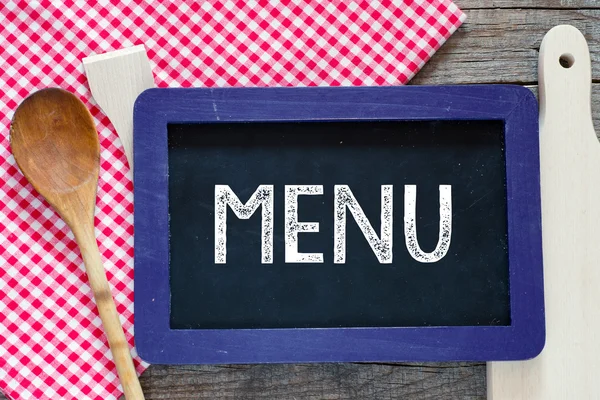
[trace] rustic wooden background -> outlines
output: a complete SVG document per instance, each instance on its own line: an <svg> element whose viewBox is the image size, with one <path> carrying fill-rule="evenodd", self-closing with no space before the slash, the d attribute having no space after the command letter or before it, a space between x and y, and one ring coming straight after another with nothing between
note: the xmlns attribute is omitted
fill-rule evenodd
<svg viewBox="0 0 600 400"><path fill-rule="evenodd" d="M412 399L486 399L485 363L429 363L425 364L389 363L348 363L342 364L179 366L152 365L142 376L141 380L147 400L166 399L175 400L210 399ZM411 83L420 85L445 84L507 83L525 85L537 93L537 68L539 47L544 34L555 25L570 24L580 29L588 40L593 66L592 108L596 130L600 134L600 0L454 0L467 13L467 21L437 53Z"/></svg>
<svg viewBox="0 0 600 400"><path fill-rule="evenodd" d="M435 363L419 364L397 363L348 363L342 364L184 366L152 366L142 375L141 382L148 399L355 399L486 399L486 368L484 363ZM600 0L454 0L467 13L467 21L434 56L410 84L421 85L499 83L525 85L537 94L537 71L539 48L544 34L555 25L570 24L581 30L588 41L593 65L592 108L596 130L600 135Z"/></svg>

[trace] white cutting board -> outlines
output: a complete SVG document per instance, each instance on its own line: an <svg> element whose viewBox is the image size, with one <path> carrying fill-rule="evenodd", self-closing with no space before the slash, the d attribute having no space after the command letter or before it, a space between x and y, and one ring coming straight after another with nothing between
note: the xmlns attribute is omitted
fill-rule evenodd
<svg viewBox="0 0 600 400"><path fill-rule="evenodd" d="M594 131L591 114L591 64L587 44L582 34L575 27L562 25L549 30L542 43L539 62L540 134L542 219L546 316L546 345L540 356L532 360L520 362L493 362L488 364L488 400L563 400L600 399L600 145ZM561 57L573 65L569 68L563 67L559 61Z"/></svg>

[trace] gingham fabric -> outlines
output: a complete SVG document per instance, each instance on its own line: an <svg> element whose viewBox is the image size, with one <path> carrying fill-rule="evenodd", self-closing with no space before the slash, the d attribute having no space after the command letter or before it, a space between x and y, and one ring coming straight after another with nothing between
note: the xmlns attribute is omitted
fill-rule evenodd
<svg viewBox="0 0 600 400"><path fill-rule="evenodd" d="M145 44L158 87L353 85L396 85L406 83L460 25L466 16L449 0L433 0L382 2L333 1L253 2L214 1L185 4L105 0L94 6L82 0L75 3L2 1L0 12L0 387L11 399L117 399L122 392L74 238L71 231L19 172L9 146L9 125L15 109L28 94L43 87L58 86L71 91L81 98L94 116L101 142L101 163L95 223L97 238L113 293L129 343L133 346L133 203L131 174L120 142L110 122L91 97L80 59L87 56L137 44ZM138 373L147 367L136 358Z"/></svg>

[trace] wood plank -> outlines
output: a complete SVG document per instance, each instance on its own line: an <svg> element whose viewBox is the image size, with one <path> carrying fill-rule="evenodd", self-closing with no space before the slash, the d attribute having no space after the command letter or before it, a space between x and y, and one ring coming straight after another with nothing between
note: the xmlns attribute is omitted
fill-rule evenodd
<svg viewBox="0 0 600 400"><path fill-rule="evenodd" d="M211 366L163 366L153 365L142 375L141 380L147 400L166 399L179 400L190 399L230 399L237 398L260 399L407 399L485 399L485 364L480 363L426 364L350 364L298 364Z"/></svg>
<svg viewBox="0 0 600 400"><path fill-rule="evenodd" d="M600 8L600 2L597 0L453 0L462 10L490 8L525 8L548 9L566 9L589 8Z"/></svg>
<svg viewBox="0 0 600 400"><path fill-rule="evenodd" d="M539 47L544 34L555 25L568 24L575 26L584 34L589 45L592 62L592 77L595 82L600 82L600 10L525 10L505 9L491 10L472 10L467 12L467 20L430 60L410 83L415 84L503 83L533 84L537 82L537 71Z"/></svg>

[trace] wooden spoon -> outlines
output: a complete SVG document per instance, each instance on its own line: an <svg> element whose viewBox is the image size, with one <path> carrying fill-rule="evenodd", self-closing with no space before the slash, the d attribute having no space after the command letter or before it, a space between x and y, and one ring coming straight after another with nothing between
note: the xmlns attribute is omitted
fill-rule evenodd
<svg viewBox="0 0 600 400"><path fill-rule="evenodd" d="M140 400L144 398L127 343L114 303L96 242L94 230L94 215L99 166L99 140L91 115L82 102L72 94L59 88L49 88L37 92L26 98L16 110L11 123L10 141L13 154L20 169L31 184L56 210L72 230L81 251L89 280L124 392L127 400Z"/></svg>

